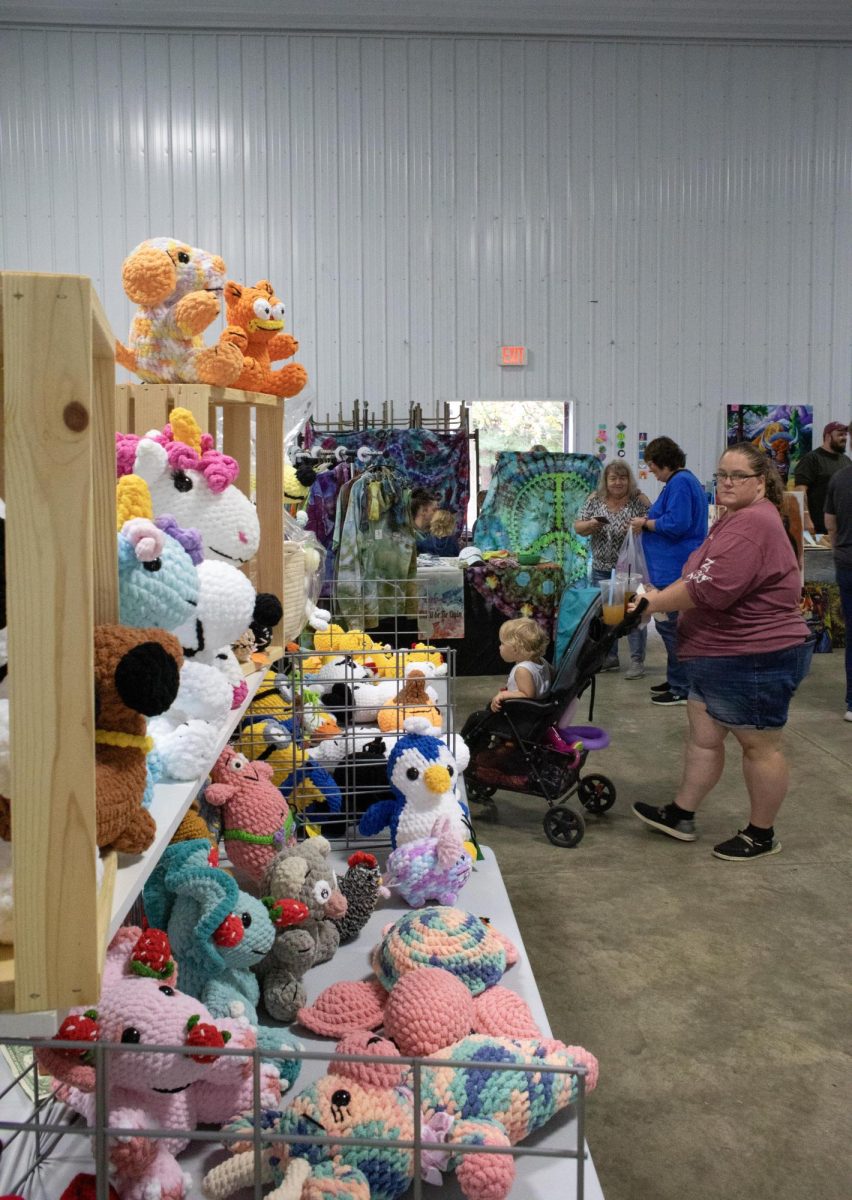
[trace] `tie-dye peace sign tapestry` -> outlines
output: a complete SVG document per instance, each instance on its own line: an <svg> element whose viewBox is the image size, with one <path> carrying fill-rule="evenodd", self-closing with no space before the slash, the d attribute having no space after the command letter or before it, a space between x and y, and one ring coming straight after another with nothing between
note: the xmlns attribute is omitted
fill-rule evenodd
<svg viewBox="0 0 852 1200"><path fill-rule="evenodd" d="M525 452L507 451L499 455L474 533L474 541L479 550L504 549L513 553L533 552L562 565L564 587L569 587L587 576L588 540L574 533L573 524L584 501L598 485L603 465L594 455L531 451Z"/></svg>

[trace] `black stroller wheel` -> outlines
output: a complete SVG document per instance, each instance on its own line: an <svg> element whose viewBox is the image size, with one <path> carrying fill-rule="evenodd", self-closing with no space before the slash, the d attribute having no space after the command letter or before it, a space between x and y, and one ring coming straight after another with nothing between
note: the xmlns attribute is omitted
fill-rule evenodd
<svg viewBox="0 0 852 1200"><path fill-rule="evenodd" d="M585 830L585 824L581 816L572 809L563 805L558 805L549 809L545 815L543 825L546 836L551 843L561 848L573 848L582 840Z"/></svg>
<svg viewBox="0 0 852 1200"><path fill-rule="evenodd" d="M485 785L476 781L472 782L465 780L468 799L475 802L486 803L492 799L498 789L496 786Z"/></svg>
<svg viewBox="0 0 852 1200"><path fill-rule="evenodd" d="M586 811L596 814L604 813L614 805L616 798L616 788L608 777L598 774L592 774L580 779L578 786L578 795Z"/></svg>

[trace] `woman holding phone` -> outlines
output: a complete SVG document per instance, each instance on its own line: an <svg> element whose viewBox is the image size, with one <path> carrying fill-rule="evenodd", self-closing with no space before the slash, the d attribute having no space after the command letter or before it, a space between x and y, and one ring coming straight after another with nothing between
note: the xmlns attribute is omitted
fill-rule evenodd
<svg viewBox="0 0 852 1200"><path fill-rule="evenodd" d="M651 507L651 501L640 491L630 468L626 463L616 460L605 466L598 488L588 496L574 524L575 531L582 536L590 536L592 556L592 582L599 583L610 578L632 521L644 517ZM643 677L647 632L645 626L632 630L628 636L631 664L625 675L625 679L635 679ZM604 663L603 671L620 669L617 648L615 654Z"/></svg>

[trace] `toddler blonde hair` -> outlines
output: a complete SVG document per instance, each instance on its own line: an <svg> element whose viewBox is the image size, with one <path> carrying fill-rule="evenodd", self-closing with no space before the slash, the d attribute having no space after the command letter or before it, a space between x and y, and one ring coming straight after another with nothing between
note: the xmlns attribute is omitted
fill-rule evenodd
<svg viewBox="0 0 852 1200"><path fill-rule="evenodd" d="M519 618L504 622L499 629L499 638L501 643L508 645L528 656L533 660L541 658L549 643L549 638L540 626L533 620L529 618Z"/></svg>

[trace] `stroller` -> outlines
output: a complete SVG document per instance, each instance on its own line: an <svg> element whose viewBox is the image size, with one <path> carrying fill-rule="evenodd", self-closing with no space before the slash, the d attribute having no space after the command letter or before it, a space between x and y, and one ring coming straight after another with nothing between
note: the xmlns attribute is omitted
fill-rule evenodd
<svg viewBox="0 0 852 1200"><path fill-rule="evenodd" d="M516 699L505 701L500 712L476 712L470 716L461 732L470 750L470 762L464 776L469 799L487 803L498 789L543 796L549 806L543 821L544 832L552 844L571 849L581 842L586 828L582 815L564 803L576 792L585 811L599 815L613 807L617 792L611 780L603 774L580 775L589 753L609 745L607 732L592 726L571 726L571 717L581 695L591 687L590 720L593 712L596 674L619 640L638 624L647 602L643 601L614 628L601 623L601 600L597 596L589 605L573 633L557 667L549 695L537 700Z"/></svg>

